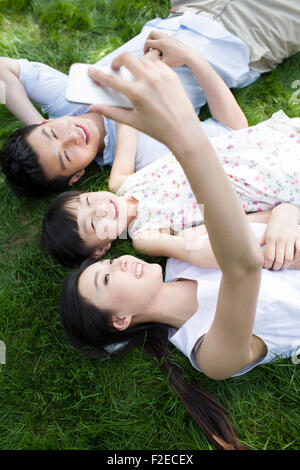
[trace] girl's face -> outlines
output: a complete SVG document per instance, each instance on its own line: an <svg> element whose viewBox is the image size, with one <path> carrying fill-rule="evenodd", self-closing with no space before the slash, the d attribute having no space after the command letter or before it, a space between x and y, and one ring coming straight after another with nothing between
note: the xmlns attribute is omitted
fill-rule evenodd
<svg viewBox="0 0 300 470"><path fill-rule="evenodd" d="M102 191L96 192L82 193L79 197L78 203L72 207L76 212L79 235L88 247L95 248L101 246L109 250L110 243L121 235L127 228L127 205L125 200L121 197L109 192Z"/></svg>
<svg viewBox="0 0 300 470"><path fill-rule="evenodd" d="M150 264L129 255L125 255L113 260L108 259L97 262L86 268L79 278L78 287L80 295L97 307L102 310L106 310L113 314L125 314L133 315L137 313L144 312L158 293L163 285L162 269L160 265L156 264Z"/></svg>

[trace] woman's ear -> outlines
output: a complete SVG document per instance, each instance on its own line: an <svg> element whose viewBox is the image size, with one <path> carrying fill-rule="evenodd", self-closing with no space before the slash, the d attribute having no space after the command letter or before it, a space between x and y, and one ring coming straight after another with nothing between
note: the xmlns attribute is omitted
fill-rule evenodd
<svg viewBox="0 0 300 470"><path fill-rule="evenodd" d="M108 243L102 246L97 247L94 251L91 256L91 258L98 258L104 254L107 251L111 248L111 243Z"/></svg>
<svg viewBox="0 0 300 470"><path fill-rule="evenodd" d="M79 171L74 174L70 179L68 183L69 186L73 185L75 183L84 175L85 171L85 169L83 169Z"/></svg>
<svg viewBox="0 0 300 470"><path fill-rule="evenodd" d="M113 325L116 329L120 331L124 330L128 328L131 322L132 316L132 314L115 314L117 315L112 315L112 321Z"/></svg>

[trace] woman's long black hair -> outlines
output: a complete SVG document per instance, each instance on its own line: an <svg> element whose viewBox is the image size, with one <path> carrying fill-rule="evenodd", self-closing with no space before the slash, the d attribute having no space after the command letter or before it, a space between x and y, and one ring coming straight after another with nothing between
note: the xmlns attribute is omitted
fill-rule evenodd
<svg viewBox="0 0 300 470"><path fill-rule="evenodd" d="M60 318L65 329L70 343L80 351L92 357L103 358L110 354L113 358L122 355L127 351L138 345L144 345L145 349L157 360L168 377L173 388L195 421L213 443L227 450L242 450L246 448L237 440L226 414L226 409L221 405L208 393L186 379L180 367L170 361L168 351L169 344L168 337L168 328L165 324L155 323L147 323L134 326L122 331L118 331L112 326L109 313L96 308L79 295L78 288L78 279L86 267L86 263L79 269L69 274L63 283L59 303ZM119 344L119 348L112 348L112 345Z"/></svg>

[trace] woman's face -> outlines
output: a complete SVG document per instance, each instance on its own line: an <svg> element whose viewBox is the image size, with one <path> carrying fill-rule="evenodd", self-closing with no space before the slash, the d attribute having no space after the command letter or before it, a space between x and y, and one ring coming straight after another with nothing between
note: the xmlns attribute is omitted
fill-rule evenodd
<svg viewBox="0 0 300 470"><path fill-rule="evenodd" d="M122 198L110 192L101 191L99 192L94 192L82 193L79 197L78 202L73 206L76 213L79 235L88 247L94 248L108 244L120 236L122 232L127 229L127 208L126 201Z"/></svg>
<svg viewBox="0 0 300 470"><path fill-rule="evenodd" d="M123 313L131 315L137 313L144 312L158 293L163 284L162 270L160 265L156 264L150 264L129 255L125 255L113 260L108 259L97 262L91 265L81 274L78 284L79 294L101 310L106 310L112 313Z"/></svg>

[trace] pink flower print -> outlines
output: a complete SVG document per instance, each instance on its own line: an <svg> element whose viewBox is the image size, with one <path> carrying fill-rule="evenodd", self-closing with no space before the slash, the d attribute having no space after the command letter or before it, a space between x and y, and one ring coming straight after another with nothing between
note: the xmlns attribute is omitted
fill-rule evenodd
<svg viewBox="0 0 300 470"><path fill-rule="evenodd" d="M236 162L234 165L235 167L239 166L239 163Z"/></svg>
<svg viewBox="0 0 300 470"><path fill-rule="evenodd" d="M243 209L247 209L245 208L247 207L245 203L243 203Z"/></svg>
<svg viewBox="0 0 300 470"><path fill-rule="evenodd" d="M275 202L274 207L275 207L281 204L281 202Z"/></svg>
<svg viewBox="0 0 300 470"><path fill-rule="evenodd" d="M152 176L155 176L155 174L156 173L152 172Z"/></svg>
<svg viewBox="0 0 300 470"><path fill-rule="evenodd" d="M169 169L167 173L167 175L169 175L173 173L174 171L170 169Z"/></svg>
<svg viewBox="0 0 300 470"><path fill-rule="evenodd" d="M248 133L252 133L253 131L253 129L248 129L247 131Z"/></svg>
<svg viewBox="0 0 300 470"><path fill-rule="evenodd" d="M229 164L229 160L227 159L223 159L223 161L225 164Z"/></svg>
<svg viewBox="0 0 300 470"><path fill-rule="evenodd" d="M197 203L193 203L193 208L196 209L197 207Z"/></svg>
<svg viewBox="0 0 300 470"><path fill-rule="evenodd" d="M170 221L173 225L174 221L173 218L172 220L171 218Z"/></svg>
<svg viewBox="0 0 300 470"><path fill-rule="evenodd" d="M184 210L183 209L178 212L180 214L184 214Z"/></svg>
<svg viewBox="0 0 300 470"><path fill-rule="evenodd" d="M181 221L183 226L185 226L188 222L188 218L186 217L182 217L182 220Z"/></svg>
<svg viewBox="0 0 300 470"><path fill-rule="evenodd" d="M169 219L169 215L167 215L169 214L165 215L165 219L168 220Z"/></svg>
<svg viewBox="0 0 300 470"><path fill-rule="evenodd" d="M276 194L278 193L278 190L273 190L273 193Z"/></svg>
<svg viewBox="0 0 300 470"><path fill-rule="evenodd" d="M175 193L175 198L181 197L180 196L180 194L179 193Z"/></svg>
<svg viewBox="0 0 300 470"><path fill-rule="evenodd" d="M292 133L292 135L291 133L289 137L291 138L295 138L295 134Z"/></svg>
<svg viewBox="0 0 300 470"><path fill-rule="evenodd" d="M157 177L160 178L161 177L158 173Z"/></svg>
<svg viewBox="0 0 300 470"><path fill-rule="evenodd" d="M227 149L230 150L234 148L235 147L231 144L227 146Z"/></svg>
<svg viewBox="0 0 300 470"><path fill-rule="evenodd" d="M175 184L176 184L176 180L173 180L172 183Z"/></svg>
<svg viewBox="0 0 300 470"><path fill-rule="evenodd" d="M162 166L162 170L163 169L167 168L167 164L166 164Z"/></svg>
<svg viewBox="0 0 300 470"><path fill-rule="evenodd" d="M244 186L246 187L251 186L246 182L244 182Z"/></svg>
<svg viewBox="0 0 300 470"><path fill-rule="evenodd" d="M161 211L160 210L156 212L156 215L161 215Z"/></svg>
<svg viewBox="0 0 300 470"><path fill-rule="evenodd" d="M184 186L186 184L186 180L185 179L182 183Z"/></svg>

